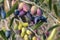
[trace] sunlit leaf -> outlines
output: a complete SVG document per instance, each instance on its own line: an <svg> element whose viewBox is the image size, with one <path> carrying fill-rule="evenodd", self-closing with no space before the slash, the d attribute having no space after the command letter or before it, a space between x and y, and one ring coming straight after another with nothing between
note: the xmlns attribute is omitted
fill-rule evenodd
<svg viewBox="0 0 60 40"><path fill-rule="evenodd" d="M9 17L14 11L17 7L18 6L18 2L16 2L12 8L7 12L6 17Z"/></svg>
<svg viewBox="0 0 60 40"><path fill-rule="evenodd" d="M57 32L57 30L58 29L54 28L51 33L47 39L48 40L53 40Z"/></svg>

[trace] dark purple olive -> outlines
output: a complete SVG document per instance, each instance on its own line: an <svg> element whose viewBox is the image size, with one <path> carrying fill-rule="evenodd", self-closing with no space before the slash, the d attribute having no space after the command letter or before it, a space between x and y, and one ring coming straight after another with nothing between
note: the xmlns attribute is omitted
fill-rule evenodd
<svg viewBox="0 0 60 40"><path fill-rule="evenodd" d="M11 33L12 32L8 30L5 32L5 36L8 38L10 38Z"/></svg>
<svg viewBox="0 0 60 40"><path fill-rule="evenodd" d="M38 16L36 16L34 20L34 22L35 24L39 22L40 21L40 17Z"/></svg>
<svg viewBox="0 0 60 40"><path fill-rule="evenodd" d="M47 22L47 18L46 18L43 16L41 16L40 19L42 22Z"/></svg>
<svg viewBox="0 0 60 40"><path fill-rule="evenodd" d="M23 6L23 10L26 12L28 12L29 8L29 5L28 4L24 4Z"/></svg>
<svg viewBox="0 0 60 40"><path fill-rule="evenodd" d="M24 16L26 12L22 10L22 11L19 12L19 16Z"/></svg>
<svg viewBox="0 0 60 40"><path fill-rule="evenodd" d="M37 10L37 14L35 15L39 16L42 16L43 12L39 7Z"/></svg>
<svg viewBox="0 0 60 40"><path fill-rule="evenodd" d="M19 13L19 10L15 10L14 14L15 14L16 17Z"/></svg>
<svg viewBox="0 0 60 40"><path fill-rule="evenodd" d="M2 19L5 19L6 17L6 12L3 10L1 10L1 15Z"/></svg>

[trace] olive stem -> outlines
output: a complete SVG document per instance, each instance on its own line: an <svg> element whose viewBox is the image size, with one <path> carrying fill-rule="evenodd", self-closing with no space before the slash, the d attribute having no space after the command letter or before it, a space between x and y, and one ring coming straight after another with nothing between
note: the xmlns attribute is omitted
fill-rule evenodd
<svg viewBox="0 0 60 40"><path fill-rule="evenodd" d="M29 26L28 29L30 29L36 36L36 37L40 38L41 37L37 35L33 30L33 28L32 30Z"/></svg>

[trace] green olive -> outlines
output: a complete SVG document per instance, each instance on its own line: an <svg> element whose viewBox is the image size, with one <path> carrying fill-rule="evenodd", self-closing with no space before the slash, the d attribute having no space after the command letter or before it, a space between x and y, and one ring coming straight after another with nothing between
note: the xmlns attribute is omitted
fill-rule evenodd
<svg viewBox="0 0 60 40"><path fill-rule="evenodd" d="M24 36L24 40L29 40L28 35L26 33Z"/></svg>

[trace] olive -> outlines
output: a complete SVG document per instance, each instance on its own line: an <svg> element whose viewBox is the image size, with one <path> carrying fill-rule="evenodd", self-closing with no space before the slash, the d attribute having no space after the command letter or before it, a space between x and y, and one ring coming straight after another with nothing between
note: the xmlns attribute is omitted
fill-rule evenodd
<svg viewBox="0 0 60 40"><path fill-rule="evenodd" d="M28 35L26 33L24 36L24 40L29 40Z"/></svg>
<svg viewBox="0 0 60 40"><path fill-rule="evenodd" d="M42 22L47 22L47 18L46 18L43 16L41 16L40 19Z"/></svg>
<svg viewBox="0 0 60 40"><path fill-rule="evenodd" d="M35 15L36 11L37 11L37 7L36 6L32 6L31 9L31 14L34 15Z"/></svg>
<svg viewBox="0 0 60 40"><path fill-rule="evenodd" d="M29 30L26 30L26 33L29 35L33 33Z"/></svg>
<svg viewBox="0 0 60 40"><path fill-rule="evenodd" d="M33 36L32 40L37 40L37 37L35 36Z"/></svg>
<svg viewBox="0 0 60 40"><path fill-rule="evenodd" d="M28 4L24 4L23 6L23 10L26 12L30 11L29 10L29 5Z"/></svg>
<svg viewBox="0 0 60 40"><path fill-rule="evenodd" d="M24 16L25 14L25 10L24 12L23 10L19 12L19 16Z"/></svg>
<svg viewBox="0 0 60 40"><path fill-rule="evenodd" d="M21 37L24 37L26 29L24 27L22 28Z"/></svg>
<svg viewBox="0 0 60 40"><path fill-rule="evenodd" d="M22 3L19 3L18 8L20 10L22 10L25 3L24 2L20 2Z"/></svg>
<svg viewBox="0 0 60 40"><path fill-rule="evenodd" d="M22 24L20 23L19 22L18 30L21 30L22 28Z"/></svg>
<svg viewBox="0 0 60 40"><path fill-rule="evenodd" d="M42 16L43 12L39 7L37 10L37 14L35 15L39 16Z"/></svg>
<svg viewBox="0 0 60 40"><path fill-rule="evenodd" d="M39 22L40 21L40 17L38 16L37 15L34 19L34 22L35 24Z"/></svg>
<svg viewBox="0 0 60 40"><path fill-rule="evenodd" d="M5 19L6 17L6 12L3 10L1 10L1 15L2 19Z"/></svg>
<svg viewBox="0 0 60 40"><path fill-rule="evenodd" d="M10 38L11 32L12 31L8 30L5 32L6 37L9 38Z"/></svg>
<svg viewBox="0 0 60 40"><path fill-rule="evenodd" d="M14 14L15 14L16 17L19 13L19 10L15 10Z"/></svg>
<svg viewBox="0 0 60 40"><path fill-rule="evenodd" d="M25 27L28 27L28 23L27 22L22 24L24 28Z"/></svg>

